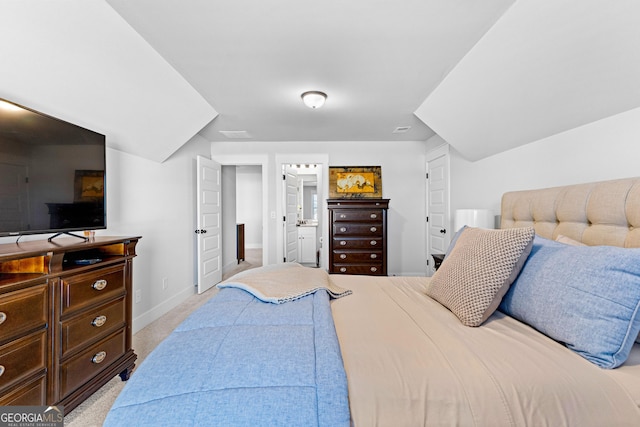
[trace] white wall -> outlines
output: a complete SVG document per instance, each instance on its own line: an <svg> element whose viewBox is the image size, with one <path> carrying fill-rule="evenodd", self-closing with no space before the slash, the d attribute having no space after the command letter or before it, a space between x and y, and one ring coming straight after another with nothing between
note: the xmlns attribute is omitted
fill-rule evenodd
<svg viewBox="0 0 640 427"><path fill-rule="evenodd" d="M133 305L133 329L134 333L194 294L197 281L195 234L196 220L195 205L196 155L209 156L209 143L197 135L164 163L159 163L114 150L107 150L107 216L108 228L97 233L107 235L138 235L143 236L136 249L138 255L133 261L133 289L141 292L141 302ZM167 278L168 284L167 290L162 288L162 278Z"/></svg>
<svg viewBox="0 0 640 427"><path fill-rule="evenodd" d="M242 165L236 167L236 173L237 187L236 202L237 210L236 217L237 223L241 223L245 224L245 248L262 248L262 224L263 220L262 215L262 170L261 166L255 165Z"/></svg>
<svg viewBox="0 0 640 427"><path fill-rule="evenodd" d="M197 135L164 163L159 163L111 149L106 151L107 169L107 230L97 230L96 235L129 236L142 236L136 249L138 255L133 261L133 291L141 291L141 302L133 304L133 332L136 332L195 293L197 279L195 243L195 159L197 154L209 156L210 148L209 142ZM31 235L22 237L21 241L44 239L50 235ZM15 237L0 239L0 243L11 243L15 241ZM162 278L167 278L168 284L167 290L162 288Z"/></svg>
<svg viewBox="0 0 640 427"><path fill-rule="evenodd" d="M469 162L452 149L451 168L451 204L452 212L458 208L488 208L499 214L501 196L504 192L513 190L539 188L629 177L640 176L640 109L636 109L594 122L476 162ZM434 137L428 142L432 144L440 138Z"/></svg>
<svg viewBox="0 0 640 427"><path fill-rule="evenodd" d="M286 153L289 158L299 152L301 156L300 163L306 162L304 156L313 153L328 153L330 166L381 166L383 182L383 198L390 198L388 248L388 273L399 275L424 275L424 225L425 205L424 201L425 187L425 142L408 141L404 142L389 141L377 142L356 141L344 142L275 142L231 141L212 143L212 156L239 155L243 153L268 154L270 167L274 172L268 183L269 193L268 212L276 212L276 191L278 170L275 164L275 155ZM262 244L269 247L270 263L277 262L276 240L273 238ZM276 218L268 218L269 236L276 236L279 223ZM326 208L321 214L327 216ZM326 244L323 250L327 251Z"/></svg>
<svg viewBox="0 0 640 427"><path fill-rule="evenodd" d="M268 155L273 176L269 181L269 211L275 211L276 170L274 165L276 153L327 153L332 166L381 165L383 178L383 197L391 199L389 217L389 274L423 274L424 240L424 183L425 144L421 142L329 142L281 143L247 142L211 143L197 136L164 163L158 163L111 149L107 149L107 179L108 229L97 232L106 235L142 235L134 264L134 291L141 290L142 301L133 307L134 318L133 329L137 331L193 294L196 281L195 226L195 158L197 154L208 156L213 152L223 154L263 153ZM498 210L501 194L509 190L560 185L640 175L640 108L609 118L476 162L467 162L452 149L451 174L451 208L478 207ZM264 243L270 245L275 258L275 238ZM40 239L45 236L26 236L23 240ZM169 286L162 290L162 280L166 276ZM426 145L433 146L440 142L435 138ZM275 229L276 220L269 219L269 226ZM0 242L14 242L14 238L3 238Z"/></svg>

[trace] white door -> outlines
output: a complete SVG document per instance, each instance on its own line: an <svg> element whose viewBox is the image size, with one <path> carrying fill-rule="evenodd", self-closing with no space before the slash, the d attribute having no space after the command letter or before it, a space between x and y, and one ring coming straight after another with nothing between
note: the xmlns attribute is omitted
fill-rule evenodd
<svg viewBox="0 0 640 427"><path fill-rule="evenodd" d="M28 206L27 202L28 198L26 166L22 165L17 165L4 163L0 163L0 180L3 184L0 188L0 228L3 230L24 230L28 229L30 224L27 224L23 221L28 217L27 212Z"/></svg>
<svg viewBox="0 0 640 427"><path fill-rule="evenodd" d="M449 186L448 155L442 155L432 160L427 163L427 264L427 275L430 276L435 272L432 254L444 254L448 247L451 237L449 227Z"/></svg>
<svg viewBox="0 0 640 427"><path fill-rule="evenodd" d="M196 232L197 238L198 274L198 293L202 293L222 281L221 209L221 165L213 160L198 156L197 161L198 178L197 183L197 228Z"/></svg>
<svg viewBox="0 0 640 427"><path fill-rule="evenodd" d="M285 248L284 262L297 262L298 248L299 241L297 227L298 205L298 179L297 172L289 166L284 166L284 177L283 181L284 189L284 200L285 204L284 209L285 214L283 223Z"/></svg>

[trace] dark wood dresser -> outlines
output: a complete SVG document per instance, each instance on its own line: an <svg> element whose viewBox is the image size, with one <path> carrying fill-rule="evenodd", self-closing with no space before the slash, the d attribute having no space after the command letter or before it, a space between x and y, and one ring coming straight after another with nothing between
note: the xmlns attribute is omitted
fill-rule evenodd
<svg viewBox="0 0 640 427"><path fill-rule="evenodd" d="M330 231L330 241L329 274L387 275L387 214L389 199L327 199L329 213Z"/></svg>
<svg viewBox="0 0 640 427"><path fill-rule="evenodd" d="M137 357L132 348L132 262L139 237L97 237L85 243L76 238L69 238L0 245L0 405L63 405L66 414L118 374L125 381L132 372Z"/></svg>
<svg viewBox="0 0 640 427"><path fill-rule="evenodd" d="M240 264L240 262L245 260L245 224L237 224L236 231L236 240L237 263Z"/></svg>

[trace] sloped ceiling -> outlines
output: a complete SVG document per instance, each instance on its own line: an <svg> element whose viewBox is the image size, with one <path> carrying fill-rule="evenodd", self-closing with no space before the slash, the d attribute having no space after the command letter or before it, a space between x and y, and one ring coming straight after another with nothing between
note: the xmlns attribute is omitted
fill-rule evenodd
<svg viewBox="0 0 640 427"><path fill-rule="evenodd" d="M640 106L640 3L636 0L618 0L611 2L596 0L518 0L477 43L425 100L416 111L416 115L469 160L476 160L635 108Z"/></svg>
<svg viewBox="0 0 640 427"><path fill-rule="evenodd" d="M229 138L219 131L246 131L245 136L258 141L376 141L427 140L434 132L413 114L416 108L515 0L405 0L401 1L339 0L308 1L302 0L107 0L109 4L221 114L200 133L209 141L225 141ZM308 90L320 90L329 94L325 106L316 111L303 106L300 94ZM406 133L393 133L397 127L411 127Z"/></svg>
<svg viewBox="0 0 640 427"><path fill-rule="evenodd" d="M262 141L426 140L436 132L469 160L476 160L640 106L640 2L636 0L409 0L401 2L363 0L310 2L298 0L56 0L0 1L0 97L106 134L109 147L162 162L197 133L214 142L228 139L221 130L244 131L249 138ZM305 109L298 96L305 90L326 90L330 98L321 110ZM396 127L411 126L407 133L392 133Z"/></svg>
<svg viewBox="0 0 640 427"><path fill-rule="evenodd" d="M100 0L78 0L50 1L0 1L0 97L7 99L104 134L109 147L160 162L166 159L217 116L215 109L105 2Z"/></svg>

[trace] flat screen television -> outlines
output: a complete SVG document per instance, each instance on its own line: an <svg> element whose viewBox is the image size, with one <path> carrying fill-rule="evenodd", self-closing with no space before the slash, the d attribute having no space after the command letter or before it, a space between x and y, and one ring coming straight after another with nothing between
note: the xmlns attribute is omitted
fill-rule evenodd
<svg viewBox="0 0 640 427"><path fill-rule="evenodd" d="M0 99L0 236L16 236L47 233L70 234L74 231L106 229L105 136L101 134L2 99Z"/></svg>

